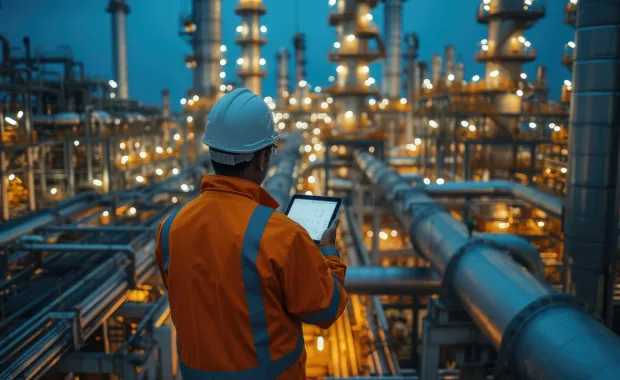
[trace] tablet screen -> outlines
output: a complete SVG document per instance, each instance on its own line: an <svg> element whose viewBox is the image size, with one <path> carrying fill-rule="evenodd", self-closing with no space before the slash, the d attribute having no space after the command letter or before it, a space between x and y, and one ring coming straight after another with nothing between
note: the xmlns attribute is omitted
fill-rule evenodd
<svg viewBox="0 0 620 380"><path fill-rule="evenodd" d="M298 223L306 229L313 240L320 241L323 234L328 227L332 216L339 202L321 200L303 199L299 198L294 200L287 215L293 220Z"/></svg>

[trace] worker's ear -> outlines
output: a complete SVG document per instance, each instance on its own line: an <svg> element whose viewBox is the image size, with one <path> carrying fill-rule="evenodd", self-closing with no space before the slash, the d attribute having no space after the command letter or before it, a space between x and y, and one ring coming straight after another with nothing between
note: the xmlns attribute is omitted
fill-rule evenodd
<svg viewBox="0 0 620 380"><path fill-rule="evenodd" d="M259 162L259 169L262 171L266 171L268 167L269 163L269 156L268 149L264 149L259 153L260 155L258 162Z"/></svg>

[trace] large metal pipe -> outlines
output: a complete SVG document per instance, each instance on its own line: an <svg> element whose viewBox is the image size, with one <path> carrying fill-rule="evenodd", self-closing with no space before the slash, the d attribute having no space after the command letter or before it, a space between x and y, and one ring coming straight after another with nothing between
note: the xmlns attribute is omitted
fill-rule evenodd
<svg viewBox="0 0 620 380"><path fill-rule="evenodd" d="M284 210L288 204L295 185L298 169L298 163L300 156L300 146L302 142L302 135L296 134L288 139L282 151L278 162L275 168L274 174L265 181L264 188L280 203L280 210Z"/></svg>
<svg viewBox="0 0 620 380"><path fill-rule="evenodd" d="M128 83L127 28L127 16L130 12L130 7L126 4L125 0L110 0L106 11L111 14L112 28L112 38L113 72L118 87L116 96L120 99L128 99L129 95Z"/></svg>
<svg viewBox="0 0 620 380"><path fill-rule="evenodd" d="M288 96L290 87L289 80L289 59L290 55L288 51L284 46L277 52L277 93L279 104L282 106L286 106L286 97Z"/></svg>
<svg viewBox="0 0 620 380"><path fill-rule="evenodd" d="M384 193L393 214L400 223L408 229L411 241L417 252L423 255L443 278L443 287L448 295L455 297L477 325L499 352L498 369L520 374L520 379L539 379L543 378L571 380L584 379L620 378L620 339L596 320L581 309L587 307L575 298L557 292L543 280L534 276L496 248L477 239L471 239L465 226L453 218L448 211L440 207L422 191L417 191L396 173L392 171L381 161L366 153L355 153L356 161L380 193ZM561 353L561 363L556 360L558 353Z"/></svg>
<svg viewBox="0 0 620 380"><path fill-rule="evenodd" d="M429 195L436 196L456 197L509 196L526 202L554 217L559 218L562 216L563 203L562 199L527 186L512 182L506 181L491 181L487 182L448 182L442 185L432 184L423 188Z"/></svg>
<svg viewBox="0 0 620 380"><path fill-rule="evenodd" d="M613 308L612 301L615 277L618 234L618 212L620 199L619 184L620 116L617 111L620 98L620 82L609 78L617 78L620 74L618 39L620 35L620 2L616 0L580 0L577 6L576 48L573 75L573 96L570 121L568 190L564 228L565 236L565 253L572 258L572 280L578 295L594 306L609 325Z"/></svg>
<svg viewBox="0 0 620 380"><path fill-rule="evenodd" d="M349 293L372 295L410 295L421 296L439 293L441 285L441 279L429 268L389 267L348 267L346 276L345 287Z"/></svg>
<svg viewBox="0 0 620 380"><path fill-rule="evenodd" d="M221 81L220 74L220 62L222 54L221 49L221 0L192 0L192 18L196 26L196 30L192 38L192 47L197 60L197 64L194 70L193 83L193 91L200 96L208 97L216 95L219 90Z"/></svg>
<svg viewBox="0 0 620 380"><path fill-rule="evenodd" d="M386 42L386 55L383 70L383 96L392 99L399 97L400 91L401 62L402 56L402 7L401 0L385 0L385 4L384 9L385 13L384 20L384 30Z"/></svg>

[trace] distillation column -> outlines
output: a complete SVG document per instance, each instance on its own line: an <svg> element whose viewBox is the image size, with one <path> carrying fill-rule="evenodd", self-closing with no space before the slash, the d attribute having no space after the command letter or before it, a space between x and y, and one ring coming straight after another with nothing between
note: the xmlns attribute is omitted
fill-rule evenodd
<svg viewBox="0 0 620 380"><path fill-rule="evenodd" d="M600 314L609 326L612 312L618 235L619 180L620 122L618 107L620 103L620 82L611 79L620 76L619 54L618 45L613 43L603 43L599 41L617 41L620 37L620 3L616 0L580 0L577 6L579 14L576 32L576 50L573 79L574 91L570 115L568 193L565 205L565 252L572 260L572 279L577 295L587 301Z"/></svg>
<svg viewBox="0 0 620 380"><path fill-rule="evenodd" d="M338 64L336 83L331 89L336 105L336 124L338 129L346 131L352 131L362 129L366 121L362 116L366 109L364 99L375 92L370 88L368 63L381 58L381 53L369 49L369 39L378 37L378 32L372 21L372 17L370 13L371 5L367 2L355 0L338 0L336 10L330 14L330 25L337 27L337 40L334 45L335 51L330 52L329 57L330 61Z"/></svg>
<svg viewBox="0 0 620 380"><path fill-rule="evenodd" d="M510 139L518 128L518 117L521 113L521 99L516 92L522 69L523 63L534 61L536 57L536 50L531 48L531 44L523 35L525 30L531 28L536 21L544 16L544 7L539 7L536 0L484 0L480 5L478 16L479 23L488 25L488 39L481 42L481 50L476 55L476 60L486 64L485 87L494 93L490 100L490 104L481 105L489 116L488 124L487 137L495 139ZM508 147L494 147L487 152L485 169L495 169L503 172L514 167L512 149Z"/></svg>
<svg viewBox="0 0 620 380"><path fill-rule="evenodd" d="M212 104L219 93L221 80L220 75L221 45L221 0L193 0L192 5L192 18L195 24L195 31L193 35L192 42L195 64L193 79L193 92L201 98L209 98L213 99Z"/></svg>
<svg viewBox="0 0 620 380"><path fill-rule="evenodd" d="M129 95L128 82L128 68L127 45L127 16L130 12L130 7L126 4L125 0L110 0L106 11L110 13L112 17L112 38L113 72L114 78L118 86L117 95L118 99L128 99Z"/></svg>
<svg viewBox="0 0 620 380"><path fill-rule="evenodd" d="M295 33L293 40L295 59L295 78L294 89L295 97L300 103L306 96L308 92L308 88L307 81L305 79L307 74L306 69L306 45L305 34L299 33Z"/></svg>
<svg viewBox="0 0 620 380"><path fill-rule="evenodd" d="M396 104L400 101L400 97L402 46L402 0L385 0L384 11L384 33L386 41L386 54L383 73L383 98L388 100L388 102ZM396 133L400 117L398 113L386 115L385 119L388 135L388 147L391 148L397 146L397 138Z"/></svg>
<svg viewBox="0 0 620 380"><path fill-rule="evenodd" d="M405 55L406 61L407 84L406 87L408 95L408 101L412 108L407 114L406 123L406 129L404 139L404 143L407 144L413 143L414 139L414 115L418 109L416 99L419 94L421 81L420 82L419 75L418 66L416 61L418 57L419 39L415 33L412 33L405 36L406 51Z"/></svg>
<svg viewBox="0 0 620 380"><path fill-rule="evenodd" d="M286 106L286 101L289 95L289 90L290 86L289 81L289 57L290 55L288 49L283 47L278 51L277 56L277 96L278 102L282 108Z"/></svg>
<svg viewBox="0 0 620 380"><path fill-rule="evenodd" d="M260 25L260 16L266 14L266 9L261 0L241 0L236 9L236 14L242 17L241 24L237 29L237 35L236 42L241 48L242 52L242 56L238 61L238 67L237 74L243 81L243 86L260 96L262 92L262 79L267 75L263 68L266 64L266 60L261 57L261 46L266 45L266 27Z"/></svg>

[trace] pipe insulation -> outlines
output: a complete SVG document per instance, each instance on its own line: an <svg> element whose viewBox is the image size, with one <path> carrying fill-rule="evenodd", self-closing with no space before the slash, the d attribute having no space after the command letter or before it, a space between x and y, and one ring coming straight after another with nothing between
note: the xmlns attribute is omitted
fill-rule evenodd
<svg viewBox="0 0 620 380"><path fill-rule="evenodd" d="M386 54L383 73L383 92L385 97L392 99L399 97L400 91L401 62L402 56L402 0L385 0L385 5L384 9L385 15L385 23L384 30L386 42Z"/></svg>
<svg viewBox="0 0 620 380"><path fill-rule="evenodd" d="M286 144L280 153L278 162L275 168L274 174L265 181L264 188L279 202L281 212L285 209L295 188L296 180L298 172L298 164L301 156L300 151L300 147L302 143L302 134L295 134L288 139Z"/></svg>
<svg viewBox="0 0 620 380"><path fill-rule="evenodd" d="M194 70L193 85L193 90L196 94L206 96L216 95L219 90L221 82L220 73L221 68L220 61L222 56L221 49L221 0L192 0L192 18L196 25L196 30L192 37L192 45L194 53L196 56L197 65Z"/></svg>
<svg viewBox="0 0 620 380"><path fill-rule="evenodd" d="M592 304L607 323L611 322L618 236L618 213L620 198L619 174L620 116L618 112L620 101L620 51L618 43L620 36L620 0L581 0L577 5L576 47L573 80L574 89L570 117L568 187L564 225L565 237L565 254L572 258L572 281L576 289L576 294Z"/></svg>
<svg viewBox="0 0 620 380"><path fill-rule="evenodd" d="M117 97L120 99L129 99L128 76L128 59L127 36L127 16L130 12L130 7L126 4L125 0L110 0L106 11L111 14L112 28L112 43L113 67L114 75L117 85Z"/></svg>
<svg viewBox="0 0 620 380"><path fill-rule="evenodd" d="M516 373L520 379L560 379L567 380L620 378L620 339L597 320L584 311L587 306L577 298L559 293L541 279L533 275L497 248L481 239L470 238L466 227L455 219L424 192L414 188L383 162L366 153L355 153L355 159L360 168L384 196L395 218L408 229L411 241L417 252L425 257L443 278L442 286L447 296L458 300L476 324L499 352L497 367L499 374Z"/></svg>

